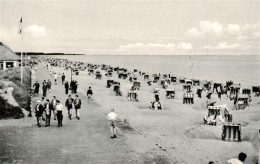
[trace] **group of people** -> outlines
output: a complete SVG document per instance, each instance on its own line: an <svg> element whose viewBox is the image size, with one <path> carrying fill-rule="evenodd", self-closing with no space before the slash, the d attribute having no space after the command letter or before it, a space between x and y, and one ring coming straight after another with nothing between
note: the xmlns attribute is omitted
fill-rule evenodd
<svg viewBox="0 0 260 164"><path fill-rule="evenodd" d="M42 100L37 100L37 103L35 107L35 115L37 119L37 126L41 127L42 125L41 121L45 121L45 127L51 126L50 125L52 116L53 114L53 119L58 121L58 127L61 127L62 125L64 110L64 108L66 108L68 113L68 117L71 121L72 117L72 110L75 109L75 115L78 120L80 120L80 114L79 110L81 107L81 100L77 94L78 83L76 80L72 80L70 84L69 83L69 82L65 80L65 75L64 72L61 76L62 85L66 86L65 87L65 92L67 95L70 88L72 94L76 94L74 99L70 94L64 103L65 107L64 107L60 101L56 99L56 96L53 96L53 98L51 101L47 98L47 90L51 89L51 84L50 80L46 81L45 79L43 83L42 82L43 88L43 95ZM116 125L117 115L114 111L114 109L111 109L111 112L107 115L107 119L111 128L111 138L116 138ZM35 93L39 94L40 83L37 80L34 85ZM91 86L87 91L87 96L89 100L92 97L93 93ZM57 73L54 73L54 84L57 84ZM52 69L51 68L50 71L51 77L53 73Z"/></svg>
<svg viewBox="0 0 260 164"><path fill-rule="evenodd" d="M51 81L49 79L46 81L45 79L42 84L43 97L46 97L47 95L47 90L48 92L51 88L51 84L52 85ZM40 84L38 81L36 81L33 86L34 90L34 94L39 94Z"/></svg>
<svg viewBox="0 0 260 164"><path fill-rule="evenodd" d="M72 80L70 84L71 91L72 95L73 93L76 94L77 94L78 84L79 83L75 80Z"/></svg>
<svg viewBox="0 0 260 164"><path fill-rule="evenodd" d="M65 81L61 80L63 81L62 84L63 84L64 83L65 91L65 94L69 94L68 93L71 88L71 94L77 94L78 84L79 83L75 80L72 80L70 84L69 83L67 80L65 83L64 82Z"/></svg>
<svg viewBox="0 0 260 164"><path fill-rule="evenodd" d="M62 126L63 114L63 106L60 101L56 99L56 96L53 96L53 99L50 101L49 99L45 99L45 97L42 97L42 101L38 100L37 99L37 103L35 107L35 114L37 121L37 126L40 127L41 127L41 120L45 121L45 127L51 126L50 125L50 123L52 112L54 116L54 120L58 119L58 127L60 127ZM67 107L68 112L68 116L71 120L72 118L71 110L72 110L74 106L76 117L78 120L80 119L79 114L79 110L81 107L81 100L78 95L75 95L75 99L72 98L70 94L69 96L65 103L65 107Z"/></svg>

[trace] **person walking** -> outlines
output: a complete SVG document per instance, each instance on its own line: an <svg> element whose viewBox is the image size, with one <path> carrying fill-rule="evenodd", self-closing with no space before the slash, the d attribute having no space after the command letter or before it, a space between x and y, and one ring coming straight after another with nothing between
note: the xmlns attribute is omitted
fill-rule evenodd
<svg viewBox="0 0 260 164"><path fill-rule="evenodd" d="M45 127L50 126L51 112L51 110L50 105L51 107L49 100L50 99L46 99L45 107L46 121Z"/></svg>
<svg viewBox="0 0 260 164"><path fill-rule="evenodd" d="M65 94L68 94L69 86L68 80L67 82L66 80L65 87Z"/></svg>
<svg viewBox="0 0 260 164"><path fill-rule="evenodd" d="M116 126L117 115L114 111L114 108L112 108L110 113L107 115L107 119L109 122L110 127L111 131L111 138L116 138L116 128L115 130Z"/></svg>
<svg viewBox="0 0 260 164"><path fill-rule="evenodd" d="M50 106L51 111L53 111L54 119L55 121L56 119L56 107L57 103L56 96L53 96L53 100L51 101Z"/></svg>
<svg viewBox="0 0 260 164"><path fill-rule="evenodd" d="M52 76L52 68L50 68L50 76Z"/></svg>
<svg viewBox="0 0 260 164"><path fill-rule="evenodd" d="M78 95L75 95L75 97L76 97L74 101L74 105L76 117L79 121L80 118L80 115L79 110L81 107L81 100Z"/></svg>
<svg viewBox="0 0 260 164"><path fill-rule="evenodd" d="M39 94L39 91L40 85L38 81L36 81L33 86L34 88L34 94Z"/></svg>
<svg viewBox="0 0 260 164"><path fill-rule="evenodd" d="M62 112L63 110L63 106L58 99L57 102L56 109L57 113L58 127L61 127L62 125L63 116Z"/></svg>
<svg viewBox="0 0 260 164"><path fill-rule="evenodd" d="M57 85L57 73L54 73L54 75L55 85Z"/></svg>
<svg viewBox="0 0 260 164"><path fill-rule="evenodd" d="M74 81L74 93L77 94L78 82L76 81Z"/></svg>
<svg viewBox="0 0 260 164"><path fill-rule="evenodd" d="M41 127L41 118L43 113L43 109L44 111L42 104L41 106L41 101L39 100L37 100L37 105L35 107L35 114L37 121L37 126L40 127Z"/></svg>
<svg viewBox="0 0 260 164"><path fill-rule="evenodd" d="M65 74L63 72L62 77L62 86L64 84L65 80Z"/></svg>
<svg viewBox="0 0 260 164"><path fill-rule="evenodd" d="M72 96L70 95L69 94L67 101L66 99L65 105L67 108L68 112L68 116L70 119L71 121L72 113L71 115L70 111L73 107L73 104L72 106L74 99L70 97Z"/></svg>
<svg viewBox="0 0 260 164"><path fill-rule="evenodd" d="M48 78L47 85L48 90L52 89L51 88L51 82Z"/></svg>
<svg viewBox="0 0 260 164"><path fill-rule="evenodd" d="M217 94L218 94L218 97L221 101L221 96L222 94L220 90Z"/></svg>
<svg viewBox="0 0 260 164"><path fill-rule="evenodd" d="M45 97L42 97L41 104L43 108L43 112L46 112L44 110L46 102L45 101ZM42 114L42 120L45 121L45 116L46 115Z"/></svg>
<svg viewBox="0 0 260 164"><path fill-rule="evenodd" d="M74 81L73 79L70 83L71 94L75 93L74 92Z"/></svg>
<svg viewBox="0 0 260 164"><path fill-rule="evenodd" d="M87 92L87 97L90 99L93 94L93 92L91 88L90 86Z"/></svg>
<svg viewBox="0 0 260 164"><path fill-rule="evenodd" d="M44 80L42 88L43 92L43 97L46 97L47 95L47 89L48 87L46 81Z"/></svg>

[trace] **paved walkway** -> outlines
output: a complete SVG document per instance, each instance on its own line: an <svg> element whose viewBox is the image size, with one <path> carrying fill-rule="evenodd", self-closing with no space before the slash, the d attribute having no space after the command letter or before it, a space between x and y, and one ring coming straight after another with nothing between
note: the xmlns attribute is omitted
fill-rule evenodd
<svg viewBox="0 0 260 164"><path fill-rule="evenodd" d="M36 121L35 117L29 119L25 118L27 122L26 126L0 126L0 163L94 163L139 163L137 159L139 155L132 150L126 143L126 136L122 133L115 139L111 139L108 124L105 118L107 113L104 112L99 104L93 100L88 103L86 101L86 96L78 94L82 100L81 119L77 121L73 110L73 119L69 121L66 108L63 113L64 115L63 127L57 127L57 121L51 120L51 126L38 128L36 125ZM58 85L52 85L51 92L46 95L49 99L54 95L64 104L67 97L64 93L64 86L61 85L60 79L58 79ZM46 69L40 67L36 73L36 78L41 84L44 79L52 79ZM40 90L40 94L32 98L34 106L36 99L40 99L42 94L42 90Z"/></svg>

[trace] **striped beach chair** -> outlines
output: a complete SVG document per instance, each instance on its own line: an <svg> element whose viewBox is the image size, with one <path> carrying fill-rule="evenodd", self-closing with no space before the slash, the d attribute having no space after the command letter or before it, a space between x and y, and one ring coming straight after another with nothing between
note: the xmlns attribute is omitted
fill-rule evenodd
<svg viewBox="0 0 260 164"><path fill-rule="evenodd" d="M230 123L225 123L224 125L223 123L222 130L222 140L225 141L229 141L240 142L241 140L241 126L240 124Z"/></svg>
<svg viewBox="0 0 260 164"><path fill-rule="evenodd" d="M183 104L194 104L194 94L192 93L184 93L183 96Z"/></svg>

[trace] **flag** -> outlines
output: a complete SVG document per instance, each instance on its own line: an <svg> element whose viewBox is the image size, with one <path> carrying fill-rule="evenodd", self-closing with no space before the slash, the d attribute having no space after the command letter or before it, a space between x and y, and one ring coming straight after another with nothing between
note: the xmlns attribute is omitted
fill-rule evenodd
<svg viewBox="0 0 260 164"><path fill-rule="evenodd" d="M23 33L22 32L22 18L21 16L19 29L19 34Z"/></svg>

